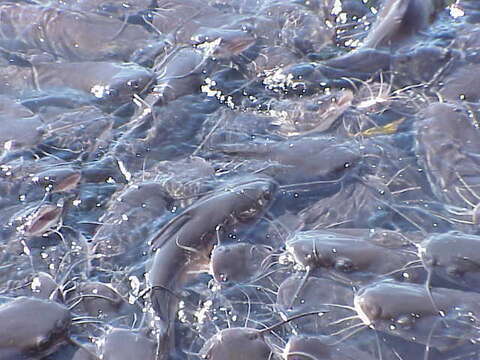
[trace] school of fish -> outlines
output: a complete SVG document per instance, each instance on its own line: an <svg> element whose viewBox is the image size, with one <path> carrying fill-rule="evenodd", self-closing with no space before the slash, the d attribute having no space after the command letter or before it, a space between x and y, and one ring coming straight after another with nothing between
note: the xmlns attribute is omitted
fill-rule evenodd
<svg viewBox="0 0 480 360"><path fill-rule="evenodd" d="M480 0L6 0L0 4L0 360L480 360L480 53Z"/></svg>

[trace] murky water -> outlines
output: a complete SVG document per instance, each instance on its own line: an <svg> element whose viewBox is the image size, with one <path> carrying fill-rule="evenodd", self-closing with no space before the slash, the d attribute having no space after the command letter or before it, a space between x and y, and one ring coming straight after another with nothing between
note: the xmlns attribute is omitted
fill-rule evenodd
<svg viewBox="0 0 480 360"><path fill-rule="evenodd" d="M480 2L473 0L142 0L120 1L84 0L1 1L0 7L0 360L179 359L248 360L358 360L479 359L480 282L479 190L480 146Z"/></svg>

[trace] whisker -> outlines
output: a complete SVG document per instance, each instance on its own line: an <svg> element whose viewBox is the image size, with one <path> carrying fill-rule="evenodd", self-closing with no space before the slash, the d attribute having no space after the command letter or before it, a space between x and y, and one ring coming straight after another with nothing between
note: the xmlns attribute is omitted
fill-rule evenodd
<svg viewBox="0 0 480 360"><path fill-rule="evenodd" d="M334 180L316 181L300 183L290 184L279 186L279 189L286 189L294 187L305 186L309 185L326 184L338 183L342 181L344 177L343 175L341 178Z"/></svg>
<svg viewBox="0 0 480 360"><path fill-rule="evenodd" d="M295 315L288 318L278 323L265 328L265 329L260 330L258 331L262 334L265 332L273 332L274 329L287 323L289 323L294 320L308 316L313 315L323 316L326 312L324 311L311 311L313 312L308 312ZM284 341L283 338L282 341Z"/></svg>
<svg viewBox="0 0 480 360"><path fill-rule="evenodd" d="M275 222L268 217L264 215L263 219L265 220L273 227L280 239L284 240L284 236ZM285 229L287 232L287 236L289 236L290 232L290 230L285 228L283 224L280 224L284 231Z"/></svg>
<svg viewBox="0 0 480 360"><path fill-rule="evenodd" d="M69 305L68 308L70 310L72 310L82 302L82 299L79 299L76 303Z"/></svg>
<svg viewBox="0 0 480 360"><path fill-rule="evenodd" d="M245 296L247 300L248 307L247 308L247 313L244 325L244 327L248 327L248 323L251 313L251 301L249 295L244 291L240 288L239 289Z"/></svg>
<svg viewBox="0 0 480 360"><path fill-rule="evenodd" d="M68 302L77 302L78 300L82 300L85 298L94 298L103 299L111 302L115 302L115 299L110 298L106 296L95 294L82 294L75 298L74 298Z"/></svg>
<svg viewBox="0 0 480 360"><path fill-rule="evenodd" d="M261 269L263 270L266 271L272 268L273 267L281 264L279 260L271 262L267 265L267 264L261 264L260 270ZM263 263L263 261L261 262Z"/></svg>
<svg viewBox="0 0 480 360"><path fill-rule="evenodd" d="M393 181L405 171L410 168L410 165L407 165L407 166L399 170L391 177L389 181L385 184L387 187L390 186Z"/></svg>
<svg viewBox="0 0 480 360"><path fill-rule="evenodd" d="M151 27L157 34L161 36L163 35L161 31L149 20L148 21L147 16L143 15L142 17L143 21ZM154 12L151 13L161 16L158 13Z"/></svg>
<svg viewBox="0 0 480 360"><path fill-rule="evenodd" d="M323 226L324 229L328 229L333 228L337 226L346 224L350 222L352 222L352 220L344 220L342 221L341 221L327 225L328 226ZM321 228L320 226L316 226L312 229L317 229Z"/></svg>
<svg viewBox="0 0 480 360"><path fill-rule="evenodd" d="M289 267L284 267L282 268L276 269L265 274L263 274L256 278L249 282L252 284L265 278L271 275L276 272L289 269Z"/></svg>
<svg viewBox="0 0 480 360"><path fill-rule="evenodd" d="M362 324L358 325L360 326L355 326L358 328L356 329L346 336L337 341L329 345L333 346L337 345L340 343L346 340L359 332L369 328L366 325Z"/></svg>
<svg viewBox="0 0 480 360"><path fill-rule="evenodd" d="M399 272L406 271L411 269L424 268L424 266L422 265L414 265L416 266L404 267L403 267L399 269L386 273L385 273L380 276L387 276L395 274Z"/></svg>
<svg viewBox="0 0 480 360"><path fill-rule="evenodd" d="M337 272L333 271L329 271L326 276L334 281L342 283L342 284L350 286L354 284L354 282L346 277L345 277L341 275Z"/></svg>
<svg viewBox="0 0 480 360"><path fill-rule="evenodd" d="M209 132L204 138L194 151L193 150L192 156L196 156L198 153L204 146L215 132L224 120L225 119L224 117L220 117L219 119Z"/></svg>
<svg viewBox="0 0 480 360"><path fill-rule="evenodd" d="M382 360L383 358L381 347L380 340L378 334L378 333L375 329L374 333L375 331L375 336L377 345L377 349L379 357L379 360Z"/></svg>
<svg viewBox="0 0 480 360"><path fill-rule="evenodd" d="M268 278L268 282L269 280L271 284L275 290L270 290L274 293L277 294L280 287L281 286L277 283L272 280L274 279Z"/></svg>
<svg viewBox="0 0 480 360"><path fill-rule="evenodd" d="M271 360L274 355L274 352L272 351L270 351L269 356L267 360Z"/></svg>
<svg viewBox="0 0 480 360"><path fill-rule="evenodd" d="M231 325L231 324L228 312L228 309L227 308L223 308L224 313L225 312L228 329L229 328L233 327Z"/></svg>
<svg viewBox="0 0 480 360"><path fill-rule="evenodd" d="M267 255L262 261L259 268L263 269L267 269L275 265L280 263L277 261L269 262L274 258L278 258L283 254L281 253L277 253L279 254L274 253ZM268 265L266 264L269 263Z"/></svg>
<svg viewBox="0 0 480 360"><path fill-rule="evenodd" d="M361 320L360 316L358 315L353 315L355 316L351 316L340 319L335 321L328 324L328 326L332 325L336 325L346 321L351 320L357 319Z"/></svg>
<svg viewBox="0 0 480 360"><path fill-rule="evenodd" d="M246 301L238 300L233 300L229 301L229 304L233 305L235 304L239 304L243 305L246 304ZM253 305L267 305L262 301L251 301L249 302ZM253 320L252 321L253 323Z"/></svg>
<svg viewBox="0 0 480 360"><path fill-rule="evenodd" d="M82 321L72 322L72 325L76 325L91 324L104 324L104 322L99 320L86 320Z"/></svg>
<svg viewBox="0 0 480 360"><path fill-rule="evenodd" d="M340 330L336 332L329 334L331 336L336 336L344 333L350 330L360 327L367 326L362 322L350 326L346 328Z"/></svg>
<svg viewBox="0 0 480 360"><path fill-rule="evenodd" d="M399 190L390 192L392 193L390 194L397 195L405 192L417 190L421 190L423 188L420 186L415 186L413 187L406 188Z"/></svg>
<svg viewBox="0 0 480 360"><path fill-rule="evenodd" d="M187 251L187 252L198 253L199 253L199 250L195 248L180 244L179 239L180 241L179 236L176 236L175 241L176 245L180 248ZM218 227L214 230L218 231ZM218 233L217 234L218 236Z"/></svg>
<svg viewBox="0 0 480 360"><path fill-rule="evenodd" d="M395 349L392 348L392 351L396 357L400 360L404 360L398 353Z"/></svg>
<svg viewBox="0 0 480 360"><path fill-rule="evenodd" d="M278 355L283 353L283 348L276 344L272 343L270 344L274 349L275 350L271 352L271 356L270 355L269 360L272 358L270 357L276 354L273 353L276 353Z"/></svg>
<svg viewBox="0 0 480 360"><path fill-rule="evenodd" d="M472 211L472 210L461 208L458 209L451 206L449 206L445 208L448 212L454 215L462 216L466 216L471 215Z"/></svg>
<svg viewBox="0 0 480 360"><path fill-rule="evenodd" d="M261 287L251 284L242 284L243 287L250 287L254 289L260 289L262 291L268 296L267 292L268 293L269 293L276 296L278 294L275 291L266 287ZM274 302L275 301L271 302L274 303Z"/></svg>
<svg viewBox="0 0 480 360"><path fill-rule="evenodd" d="M449 328L448 327L448 325L443 319L444 314L443 312L439 310L436 303L433 298L433 293L432 295L430 284L431 284L432 272L428 271L427 275L427 279L425 283L426 291L427 291L427 295L431 303L434 310L441 318L440 320L444 323L445 327Z"/></svg>
<svg viewBox="0 0 480 360"><path fill-rule="evenodd" d="M353 311L356 313L357 313L357 311L354 307L346 305L335 304L327 303L323 303L318 305L321 305L335 307L343 309L345 309Z"/></svg>
<svg viewBox="0 0 480 360"><path fill-rule="evenodd" d="M459 174L458 171L455 172L459 180L472 195L478 200L480 200L480 196L474 192L470 185L468 185L460 174Z"/></svg>
<svg viewBox="0 0 480 360"><path fill-rule="evenodd" d="M74 322L78 320L92 319L96 320L97 318L98 317L90 316L77 316L79 317L75 317L70 320L73 322Z"/></svg>
<svg viewBox="0 0 480 360"><path fill-rule="evenodd" d="M460 192L460 188L457 186L455 186L455 191L465 203L467 203L470 207L475 208L475 204L474 204L470 201Z"/></svg>
<svg viewBox="0 0 480 360"><path fill-rule="evenodd" d="M430 213L437 217L450 223L450 224L457 223L470 225L474 225L476 224L472 221L462 220L454 218L449 218L438 213L433 211L430 211Z"/></svg>
<svg viewBox="0 0 480 360"><path fill-rule="evenodd" d="M441 319L437 319L433 325L431 331L430 331L428 336L424 354L424 360L428 360L430 348L430 344L433 336L434 330L435 332L436 327Z"/></svg>
<svg viewBox="0 0 480 360"><path fill-rule="evenodd" d="M311 270L310 266L307 266L306 269L305 274L302 278L302 279L298 285L298 286L290 303L289 306L290 309L293 308L293 305L297 298L299 294L306 282L311 272Z"/></svg>
<svg viewBox="0 0 480 360"><path fill-rule="evenodd" d="M426 231L418 224L393 206L384 201L380 199L377 200L382 203L386 206L393 210L396 213L405 219L415 227L422 233L422 235L426 236L428 235Z"/></svg>
<svg viewBox="0 0 480 360"><path fill-rule="evenodd" d="M403 250L407 253L414 255L418 257L418 253L416 251L410 250ZM404 265L407 266L417 263L416 262L422 261L420 260L414 260L409 262L408 262ZM408 239L406 239L408 242L412 244L412 242ZM413 245L415 246L414 242Z"/></svg>

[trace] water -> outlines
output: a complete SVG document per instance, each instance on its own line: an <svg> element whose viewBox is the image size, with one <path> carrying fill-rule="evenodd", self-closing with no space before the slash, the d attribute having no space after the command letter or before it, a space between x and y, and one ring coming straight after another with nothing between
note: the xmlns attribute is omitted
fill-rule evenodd
<svg viewBox="0 0 480 360"><path fill-rule="evenodd" d="M20 343L8 347L0 342L0 359L85 359L94 354L105 359L132 358L122 345L146 359L242 359L243 352L260 359L478 359L477 258L479 129L479 6L475 0L444 1L440 0L295 0L125 1L76 0L72 1L2 1L0 34L0 292L6 303L19 296L47 298L68 306L75 323L69 327L71 341L28 346ZM318 311L260 333L241 328L264 329L299 314ZM135 334L145 346L136 349Z"/></svg>

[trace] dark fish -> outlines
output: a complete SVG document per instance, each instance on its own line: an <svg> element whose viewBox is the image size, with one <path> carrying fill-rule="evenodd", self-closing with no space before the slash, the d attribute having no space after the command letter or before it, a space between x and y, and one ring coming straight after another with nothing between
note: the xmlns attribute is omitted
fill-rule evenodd
<svg viewBox="0 0 480 360"><path fill-rule="evenodd" d="M355 308L359 317L366 326L371 326L377 331L396 336L408 341L425 345L429 348L435 348L441 351L448 350L478 338L478 315L480 311L480 294L442 288L432 288L430 297L424 285L400 283L378 282L360 289L355 295L354 300Z"/></svg>
<svg viewBox="0 0 480 360"><path fill-rule="evenodd" d="M59 289L59 286L55 280L50 274L43 272L39 272L33 278L30 286L32 295L38 298L48 300L46 299L51 299L52 295Z"/></svg>
<svg viewBox="0 0 480 360"><path fill-rule="evenodd" d="M52 353L61 345L67 341L72 320L70 312L66 307L55 302L32 298L20 297L0 307L0 321L2 325L0 333L0 358L5 359L13 359L26 358L34 360L40 360Z"/></svg>
<svg viewBox="0 0 480 360"><path fill-rule="evenodd" d="M161 183L150 181L132 183L116 194L110 201L104 215L99 220L101 224L91 241L91 252L104 269L128 266L131 262L139 259L147 250L146 241L155 233L156 224L172 205L172 199L165 191Z"/></svg>
<svg viewBox="0 0 480 360"><path fill-rule="evenodd" d="M173 323L177 309L178 299L175 294L180 290L190 268L202 262L210 253L214 245L237 226L250 223L259 218L273 200L277 184L269 178L259 177L243 179L226 188L218 190L202 198L168 223L153 237L152 246L154 253L152 266L149 272L152 306L162 322L163 327L161 335L164 339L160 356L164 358L171 350Z"/></svg>
<svg viewBox="0 0 480 360"><path fill-rule="evenodd" d="M35 146L40 140L44 131L44 124L39 116L36 115L27 108L23 106L13 99L5 96L0 96L0 126L2 130L0 133L0 154L6 151L13 150L23 147Z"/></svg>
<svg viewBox="0 0 480 360"><path fill-rule="evenodd" d="M414 35L428 26L432 21L437 11L441 10L445 6L443 0L386 0L382 6L376 21L373 25L367 37L363 42L363 46L374 48L384 45L391 45L410 36Z"/></svg>
<svg viewBox="0 0 480 360"><path fill-rule="evenodd" d="M474 118L469 111L459 104L432 103L424 112L421 120L417 123L416 150L421 164L425 171L434 193L445 205L445 214L440 216L455 227L459 227L466 231L472 231L478 223L477 209L480 201L476 188L480 181L477 170L480 165L480 133Z"/></svg>
<svg viewBox="0 0 480 360"><path fill-rule="evenodd" d="M401 149L394 142L395 136L368 136L368 132L364 135L360 134L356 137L363 154L362 159L352 173L352 181L343 184L342 190L320 200L314 204L301 210L300 215L305 224L305 229L319 229L327 227L360 228L376 228L397 229L403 231L433 231L438 226L440 221L434 216L429 213L430 209L422 204L435 201L435 197L429 192L429 184L423 173L419 168L413 155ZM341 210L335 204L342 204Z"/></svg>
<svg viewBox="0 0 480 360"><path fill-rule="evenodd" d="M259 245L254 245L246 243L234 243L236 244L216 245L212 252L210 262L210 269L215 281L221 284L232 284L248 282L262 275L263 267L269 264L262 264L272 252L267 246Z"/></svg>
<svg viewBox="0 0 480 360"><path fill-rule="evenodd" d="M267 161L270 165L265 169L265 173L273 177L278 181L289 184L308 181L322 181L339 180L361 163L363 154L357 142L353 141L338 142L336 138L329 136L305 137L285 141L260 143L254 140L247 144L229 144L213 146L214 150L239 157Z"/></svg>
<svg viewBox="0 0 480 360"><path fill-rule="evenodd" d="M435 85L442 79L443 75L456 67L460 63L463 56L461 52L446 48L428 44L416 46L412 49L396 52L392 58L392 69L395 73L394 82L399 86L404 87L408 87L413 84L424 87L428 87L433 84Z"/></svg>
<svg viewBox="0 0 480 360"><path fill-rule="evenodd" d="M256 360L267 360L272 359L275 355L273 348L265 337L265 334L293 320L312 315L318 315L323 316L322 312L310 312L293 316L281 322L260 330L247 327L233 327L221 330L211 338L207 340L198 355L205 359L212 360L222 360L226 359L239 360L255 359Z"/></svg>
<svg viewBox="0 0 480 360"><path fill-rule="evenodd" d="M200 86L203 82L202 75L207 58L203 51L190 47L185 47L174 51L155 65L155 70L157 74L157 81L152 93L144 100L151 105L155 105L157 102L164 103L171 101L179 97L196 92L200 90Z"/></svg>
<svg viewBox="0 0 480 360"><path fill-rule="evenodd" d="M335 360L339 359L346 360L373 360L377 358L368 353L361 350L357 347L352 345L342 344L339 346L335 344L336 340L333 338L326 336L311 336L300 335L290 337L284 349L284 360Z"/></svg>
<svg viewBox="0 0 480 360"><path fill-rule="evenodd" d="M99 352L101 353L100 358L106 360L128 360L136 358L144 360L153 360L157 359L156 355L157 345L155 341L142 332L128 329L114 328L108 331L102 340Z"/></svg>
<svg viewBox="0 0 480 360"><path fill-rule="evenodd" d="M195 47L211 46L215 47L212 51L212 57L219 59L231 58L242 53L251 47L255 42L255 38L245 30L225 28L214 28L200 27L191 38L190 40Z"/></svg>
<svg viewBox="0 0 480 360"><path fill-rule="evenodd" d="M112 59L128 61L131 54L138 48L145 44L150 35L143 27L126 23L120 20L90 13L32 5L7 3L0 6L0 13L2 20L0 27L0 45L7 49L14 51L39 50L64 59L73 60L99 60Z"/></svg>
<svg viewBox="0 0 480 360"><path fill-rule="evenodd" d="M69 293L68 301L71 309L75 309L76 312L82 311L90 316L101 318L111 318L118 317L122 312L122 306L126 305L126 300L109 284L98 282L81 282L74 288L73 293Z"/></svg>
<svg viewBox="0 0 480 360"><path fill-rule="evenodd" d="M480 99L480 89L479 85L480 81L480 64L469 64L464 66L459 67L442 79L443 85L440 91L440 95L445 99L452 102L459 102L463 101L472 102L478 102Z"/></svg>
<svg viewBox="0 0 480 360"><path fill-rule="evenodd" d="M267 343L263 336L263 333L258 330L250 328L231 328L222 330L206 342L200 352L200 356L205 359L212 360L223 360L227 359L232 360L266 360L271 358L273 354L271 347Z"/></svg>
<svg viewBox="0 0 480 360"><path fill-rule="evenodd" d="M353 93L349 90L341 90L328 95L315 96L299 99L284 99L281 101L272 101L268 113L273 116L273 120L272 124L276 126L275 133L285 136L289 136L308 135L314 133L325 132L332 129L334 124L350 106L353 100Z"/></svg>
<svg viewBox="0 0 480 360"><path fill-rule="evenodd" d="M36 92L44 94L54 94L64 92L77 92L101 104L110 105L118 105L133 100L134 95L142 92L153 79L153 73L146 69L135 64L124 64L105 62L87 62L74 63L41 63L33 65L32 68L19 68L12 65L7 68L9 73L4 76L4 87L0 91L15 96L30 96Z"/></svg>
<svg viewBox="0 0 480 360"><path fill-rule="evenodd" d="M121 3L117 3L112 0L74 0L69 2L65 2L61 0L35 0L35 3L45 6L50 6L58 8L63 8L71 10L81 11L91 13L95 13L107 16L122 18L133 16L149 8L152 2L151 0L126 0Z"/></svg>
<svg viewBox="0 0 480 360"><path fill-rule="evenodd" d="M53 193L62 192L67 192L71 190L75 189L81 180L81 172L73 167L68 165L63 166L58 166L47 169L36 174L33 180L37 184L46 188Z"/></svg>
<svg viewBox="0 0 480 360"><path fill-rule="evenodd" d="M331 334L348 326L351 322L341 320L348 317L350 313L349 307L353 306L353 292L350 288L336 281L329 279L315 276L311 276L305 280L305 276L298 274L294 274L283 281L279 286L276 299L276 309L288 316L306 312L326 310L326 313L321 317L297 319L296 324L297 332L305 334L317 334L320 332L324 334Z"/></svg>
<svg viewBox="0 0 480 360"><path fill-rule="evenodd" d="M480 236L476 235L465 234L458 232L449 232L441 234L433 234L424 240L419 246L419 255L426 269L431 274L433 283L437 282L443 287L450 287L467 291L471 291L478 292L480 283L480 260L476 255L480 253L476 250L480 247Z"/></svg>
<svg viewBox="0 0 480 360"><path fill-rule="evenodd" d="M101 178L96 181L105 181L110 177L120 182L123 182L122 177L119 170L116 171L104 169L104 164L107 162L105 158L101 161L97 161L107 150L114 135L113 130L115 119L113 116L106 114L96 107L90 106L77 107L71 110L66 110L65 108L55 109L49 109L48 106L40 108L47 123L45 127L46 131L43 136L42 140L39 144L39 148L43 153L52 154L61 159L71 161L81 159L93 162L90 164L85 164L82 169L82 179L88 182L92 182L94 177Z"/></svg>
<svg viewBox="0 0 480 360"><path fill-rule="evenodd" d="M356 85L371 78L377 79L382 71L386 71L390 69L392 62L392 54L386 51L368 48L360 48L318 63L308 62L296 62L271 73L273 74L264 81L272 90L301 95L311 95L323 90L333 88L355 88Z"/></svg>
<svg viewBox="0 0 480 360"><path fill-rule="evenodd" d="M421 267L415 246L409 245L408 239L401 234L391 231L379 229L372 231L368 229L332 229L328 230L315 230L298 232L286 242L286 251L292 258L295 264L306 271L306 277L312 271L319 269L324 269L331 272L333 277L338 276L342 279L353 282L368 282L383 276L412 281L416 278L421 277L417 268ZM415 264L419 266L408 269Z"/></svg>

